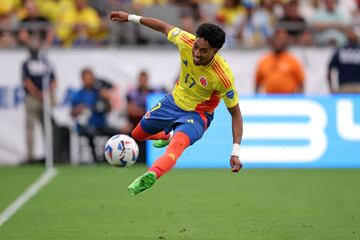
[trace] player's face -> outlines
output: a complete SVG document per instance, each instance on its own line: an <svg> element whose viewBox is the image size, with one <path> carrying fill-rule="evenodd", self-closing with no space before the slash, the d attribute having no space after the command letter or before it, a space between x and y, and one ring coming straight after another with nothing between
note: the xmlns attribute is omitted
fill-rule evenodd
<svg viewBox="0 0 360 240"><path fill-rule="evenodd" d="M194 44L192 49L193 57L193 62L196 66L200 66L200 65L204 66L208 65L216 53L217 51L218 50L210 46L210 44L205 39L201 38L197 38Z"/></svg>

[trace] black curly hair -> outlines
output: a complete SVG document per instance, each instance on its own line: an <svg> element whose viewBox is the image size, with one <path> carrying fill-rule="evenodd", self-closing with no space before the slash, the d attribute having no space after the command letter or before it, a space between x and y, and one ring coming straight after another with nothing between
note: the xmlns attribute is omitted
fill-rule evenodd
<svg viewBox="0 0 360 240"><path fill-rule="evenodd" d="M196 33L196 37L205 39L205 40L209 42L210 46L217 49L220 49L223 45L225 41L225 34L224 30L220 27L214 24L208 23L203 23L197 28Z"/></svg>

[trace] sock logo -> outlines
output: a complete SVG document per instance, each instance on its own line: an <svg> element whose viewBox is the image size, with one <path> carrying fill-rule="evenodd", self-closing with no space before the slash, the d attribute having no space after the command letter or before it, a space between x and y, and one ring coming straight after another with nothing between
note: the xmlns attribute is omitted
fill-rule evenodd
<svg viewBox="0 0 360 240"><path fill-rule="evenodd" d="M174 162L176 157L174 153L169 153L168 155Z"/></svg>

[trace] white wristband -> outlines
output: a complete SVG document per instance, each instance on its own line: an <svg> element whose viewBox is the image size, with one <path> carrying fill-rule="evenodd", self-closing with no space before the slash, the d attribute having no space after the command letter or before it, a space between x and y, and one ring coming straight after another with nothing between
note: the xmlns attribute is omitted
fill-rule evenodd
<svg viewBox="0 0 360 240"><path fill-rule="evenodd" d="M140 16L133 14L129 14L128 17L128 21L131 22L140 24L140 22L141 16Z"/></svg>
<svg viewBox="0 0 360 240"><path fill-rule="evenodd" d="M233 143L233 147L232 151L231 156L235 156L239 157L240 148L240 144L237 143Z"/></svg>

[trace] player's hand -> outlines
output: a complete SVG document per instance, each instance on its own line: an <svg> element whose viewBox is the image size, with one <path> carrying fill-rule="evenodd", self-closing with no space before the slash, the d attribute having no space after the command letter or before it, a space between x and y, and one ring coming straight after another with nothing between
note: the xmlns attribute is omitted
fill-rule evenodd
<svg viewBox="0 0 360 240"><path fill-rule="evenodd" d="M231 167L231 171L236 173L240 171L242 167L242 164L240 160L239 161L239 157L235 156L231 156L230 163Z"/></svg>
<svg viewBox="0 0 360 240"><path fill-rule="evenodd" d="M128 20L128 16L130 15L126 12L120 11L113 11L112 13L111 11L110 18L111 20L117 22L127 22Z"/></svg>

